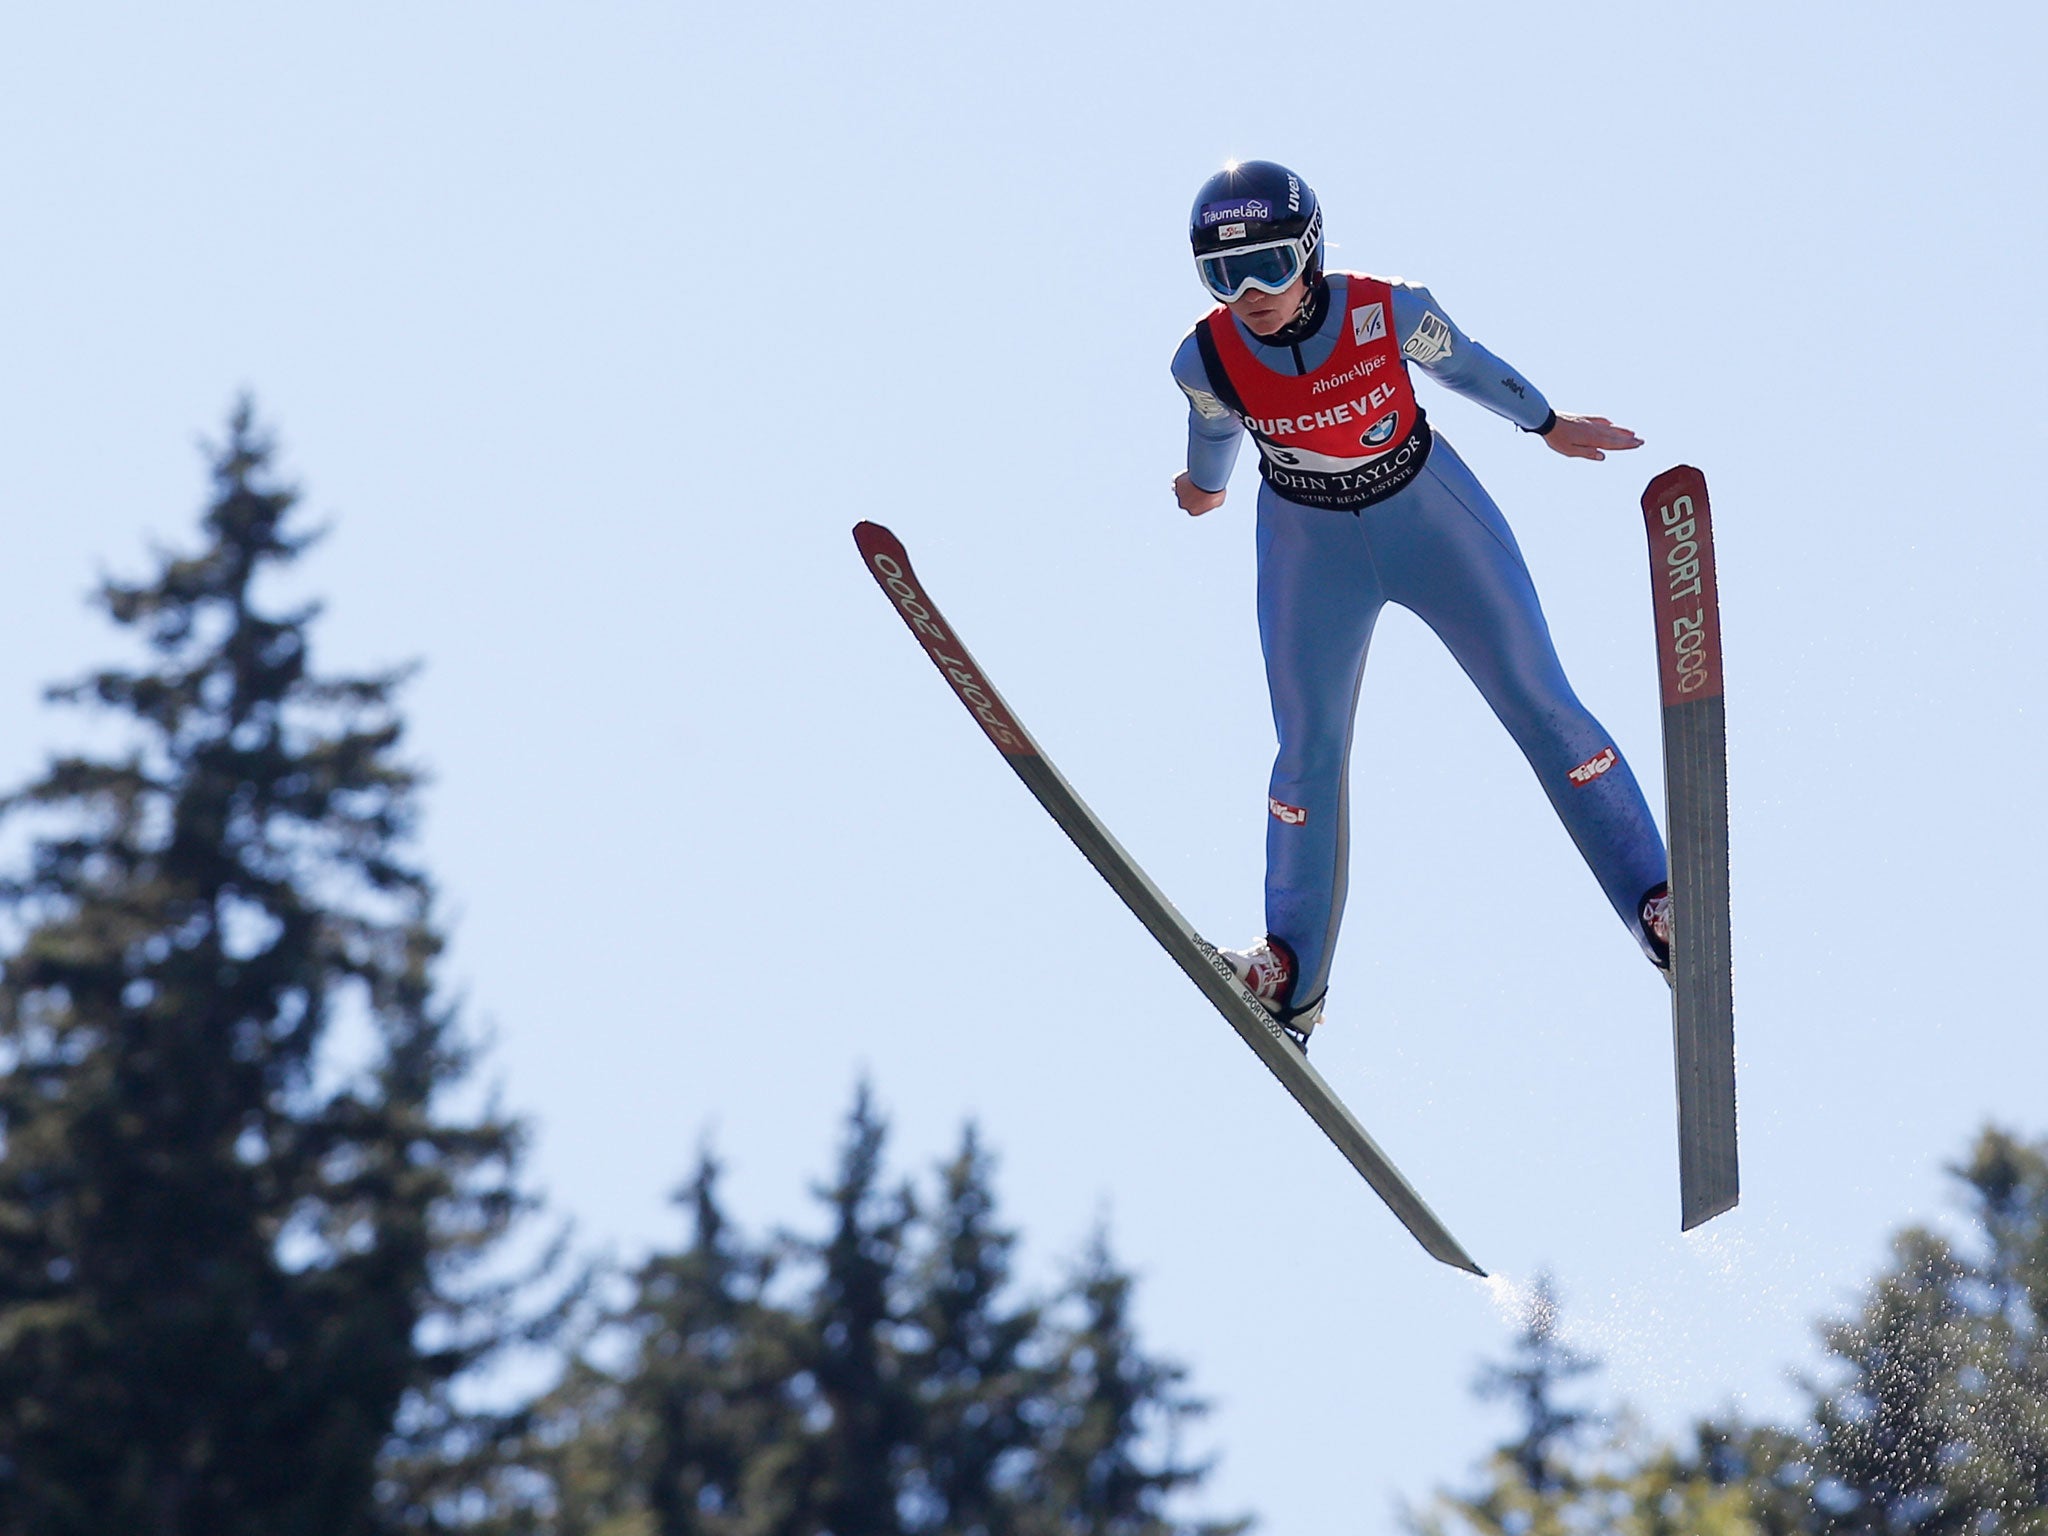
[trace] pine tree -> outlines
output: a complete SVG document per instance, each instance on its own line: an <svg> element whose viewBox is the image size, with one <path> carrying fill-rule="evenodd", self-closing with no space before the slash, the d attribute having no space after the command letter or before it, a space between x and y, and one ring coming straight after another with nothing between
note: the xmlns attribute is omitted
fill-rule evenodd
<svg viewBox="0 0 2048 1536"><path fill-rule="evenodd" d="M1010 1536L1019 1530L1031 1441L1028 1406L1048 1385L1046 1371L1027 1357L1042 1325L1040 1308L1007 1305L1015 1235L996 1226L992 1162L970 1124L957 1156L940 1170L940 1193L929 1221L929 1243L915 1279L911 1320L922 1341L908 1362L919 1416L917 1489L926 1523L950 1536Z"/></svg>
<svg viewBox="0 0 2048 1536"><path fill-rule="evenodd" d="M684 1251L650 1257L633 1274L631 1297L603 1325L625 1345L621 1365L607 1369L583 1354L545 1402L529 1459L554 1480L552 1536L751 1536L787 1528L792 1512L775 1501L779 1457L802 1436L788 1387L796 1368L794 1320L765 1299L777 1268L774 1254L747 1248L732 1229L716 1196L720 1166L707 1150L677 1200L693 1213L693 1239Z"/></svg>
<svg viewBox="0 0 2048 1536"><path fill-rule="evenodd" d="M1508 1399L1520 1417L1519 1435L1500 1449L1528 1488L1539 1495L1569 1493L1577 1482L1569 1457L1583 1444L1592 1416L1586 1409L1565 1403L1560 1396L1572 1383L1598 1371L1599 1361L1572 1348L1562 1336L1559 1304L1554 1277L1546 1272L1536 1278L1509 1361L1483 1367L1474 1389L1481 1399Z"/></svg>
<svg viewBox="0 0 2048 1536"><path fill-rule="evenodd" d="M902 1349L906 1247L917 1207L907 1187L885 1192L881 1183L886 1127L865 1084L858 1090L836 1181L818 1192L831 1212L832 1230L812 1251L820 1272L803 1335L802 1367L816 1426L802 1450L783 1467L786 1501L835 1536L896 1536L905 1529L898 1494L913 1458L916 1411Z"/></svg>
<svg viewBox="0 0 2048 1536"><path fill-rule="evenodd" d="M1854 1316L1825 1323L1820 1331L1830 1367L1808 1383L1810 1412L1797 1430L1733 1420L1700 1424L1690 1446L1643 1448L1622 1434L1595 1448L1580 1442L1584 1417L1546 1407L1559 1372L1532 1330L1524 1333L1514 1365L1489 1372L1486 1383L1523 1404L1523 1433L1496 1454L1479 1494L1443 1499L1412 1527L1429 1533L1470 1532L1490 1536L1564 1536L1568 1532L1611 1531L1620 1536L2048 1536L2048 1142L2032 1144L1989 1128L1954 1172L1961 1184L1969 1230L1955 1241L1916 1226L1896 1234L1889 1264L1870 1284Z"/></svg>
<svg viewBox="0 0 2048 1536"><path fill-rule="evenodd" d="M1517 1431L1495 1449L1484 1465L1481 1487L1464 1495L1440 1495L1426 1513L1406 1519L1410 1528L1427 1536L1685 1536L1758 1536L1747 1491L1706 1474L1696 1461L1664 1447L1644 1448L1626 1413L1602 1413L1565 1399L1568 1388L1599 1371L1598 1359L1572 1348L1564 1338L1560 1305L1553 1277L1543 1273L1535 1282L1507 1361L1484 1365L1473 1386L1476 1396L1510 1401L1517 1413Z"/></svg>
<svg viewBox="0 0 2048 1536"><path fill-rule="evenodd" d="M1098 1231L1071 1283L1066 1300L1079 1315L1060 1343L1050 1434L1042 1463L1044 1519L1032 1529L1040 1536L1179 1536L1187 1529L1168 1518L1166 1504L1176 1494L1200 1484L1208 1465L1180 1460L1177 1432L1207 1409L1180 1390L1186 1371L1176 1363L1150 1356L1140 1348L1130 1316L1133 1278L1114 1263L1105 1234ZM1199 1536L1231 1536L1250 1524L1242 1521L1194 1526ZM1164 1441L1164 1458L1153 1460L1152 1445Z"/></svg>
<svg viewBox="0 0 2048 1536"><path fill-rule="evenodd" d="M716 1165L707 1152L683 1197L694 1209L696 1244L679 1260L656 1258L643 1267L638 1281L643 1315L651 1313L659 1331L646 1334L643 1359L661 1363L648 1374L655 1389L650 1499L659 1536L737 1536L787 1517L788 1511L759 1507L774 1477L753 1467L759 1448L790 1444L801 1430L786 1390L796 1357L795 1331L786 1318L763 1302L776 1268L774 1255L741 1250L715 1198ZM749 1496L766 1520L746 1519Z"/></svg>
<svg viewBox="0 0 2048 1536"><path fill-rule="evenodd" d="M1775 1425L1707 1420L1695 1426L1690 1445L1669 1455L1688 1482L1737 1502L1755 1536L1792 1536L1817 1529L1810 1448L1799 1434Z"/></svg>
<svg viewBox="0 0 2048 1536"><path fill-rule="evenodd" d="M1998 1128L1983 1131L1967 1161L1951 1170L1964 1184L1971 1211L1984 1235L1979 1265L1986 1289L1974 1299L1986 1316L1987 1346L1996 1363L1986 1391L1987 1411L1979 1413L1979 1496L2005 1510L2031 1508L2048 1510L2048 1139L2031 1145ZM1996 1433L1983 1431L1986 1419Z"/></svg>
<svg viewBox="0 0 2048 1536"><path fill-rule="evenodd" d="M1587 1441L1595 1418L1589 1410L1565 1402L1561 1395L1571 1384L1598 1371L1598 1361L1570 1347L1563 1337L1561 1311L1553 1277L1539 1274L1523 1309L1522 1323L1506 1361L1484 1364L1472 1388L1481 1399L1507 1399L1517 1411L1517 1431L1488 1457L1481 1487L1468 1495L1441 1495L1428 1515L1410 1519L1411 1528L1436 1536L1448 1531L1469 1531L1484 1536L1560 1536L1585 1518L1587 1507L1611 1492L1593 1466Z"/></svg>
<svg viewBox="0 0 2048 1536"><path fill-rule="evenodd" d="M714 1195L715 1164L706 1158L689 1190L697 1227L688 1250L650 1259L635 1273L631 1301L593 1338L542 1414L528 1460L549 1488L547 1536L1185 1536L1162 1512L1166 1499L1196 1487L1205 1469L1178 1461L1171 1432L1199 1407L1180 1394L1181 1371L1142 1352L1129 1317L1130 1278L1117 1270L1099 1239L1084 1269L1053 1306L1011 1298L1014 1236L998 1222L992 1162L971 1125L926 1207L884 1177L885 1124L865 1085L854 1102L835 1179L820 1191L830 1222L821 1239L783 1238L777 1255L735 1235ZM1228 1536L1242 1525L1195 1526L1189 1536Z"/></svg>
<svg viewBox="0 0 2048 1536"><path fill-rule="evenodd" d="M1972 1350L1968 1320L1957 1303L1963 1271L1946 1241L1916 1229L1895 1240L1893 1270L1878 1281L1859 1318L1827 1329L1827 1350L1849 1370L1849 1380L1820 1396L1816 1408L1820 1477L1814 1490L1817 1503L1837 1529L1882 1531L1939 1531L1959 1527L1965 1511L1944 1450L1962 1429L1958 1416L1968 1409L1957 1390L1959 1370Z"/></svg>
<svg viewBox="0 0 2048 1536"><path fill-rule="evenodd" d="M34 834L24 871L0 888L13 936L0 985L0 1530L54 1536L333 1536L434 1527L492 1437L487 1419L456 1410L450 1389L518 1330L513 1286L476 1277L526 1203L516 1184L521 1131L495 1112L457 1121L439 1105L470 1064L456 1015L435 999L432 887L404 855L416 812L417 777L399 758L398 674L324 679L310 669L311 606L274 611L260 590L314 541L293 527L294 492L272 476L270 447L243 404L213 462L214 492L197 554L161 556L151 579L103 583L98 598L116 624L147 642L146 667L104 670L52 696L101 707L126 728L123 752L61 757L0 807ZM323 1048L342 1017L367 1025L368 1062L344 1075Z"/></svg>
<svg viewBox="0 0 2048 1536"><path fill-rule="evenodd" d="M1757 1530L1771 1536L1936 1536L1965 1531L1981 1536L2042 1536L2048 1529L2048 1266L2048 1146L2028 1146L2006 1133L1988 1129L1957 1169L1972 1232L1959 1244L1919 1227L1897 1233L1888 1267L1873 1279L1854 1317L1825 1323L1819 1331L1830 1365L1820 1380L1808 1380L1808 1421L1797 1432L1740 1423L1703 1426L1694 1465L1704 1477L1744 1491Z"/></svg>
<svg viewBox="0 0 2048 1536"><path fill-rule="evenodd" d="M1809 1528L1827 1533L1940 1533L1966 1529L1981 1536L2048 1530L2048 1147L2027 1145L2005 1132L1986 1130L1957 1174L1974 1233L1964 1248L1917 1227L1897 1236L1891 1266L1875 1281L1857 1317L1825 1328L1822 1339L1836 1366L1834 1382L1814 1387L1813 1427L1801 1466L1816 1513Z"/></svg>

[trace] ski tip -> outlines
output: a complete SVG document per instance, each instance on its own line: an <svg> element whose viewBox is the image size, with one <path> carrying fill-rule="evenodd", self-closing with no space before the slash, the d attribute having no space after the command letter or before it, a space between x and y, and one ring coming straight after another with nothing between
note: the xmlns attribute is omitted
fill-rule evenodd
<svg viewBox="0 0 2048 1536"><path fill-rule="evenodd" d="M1657 503L1665 501L1678 494L1689 494L1703 498L1705 494L1705 478L1703 472L1691 465L1680 464L1663 471L1651 480L1643 493L1642 502L1646 509Z"/></svg>
<svg viewBox="0 0 2048 1536"><path fill-rule="evenodd" d="M879 555L902 569L907 569L909 558L900 540L885 525L865 520L854 525L852 534L862 556L871 566Z"/></svg>

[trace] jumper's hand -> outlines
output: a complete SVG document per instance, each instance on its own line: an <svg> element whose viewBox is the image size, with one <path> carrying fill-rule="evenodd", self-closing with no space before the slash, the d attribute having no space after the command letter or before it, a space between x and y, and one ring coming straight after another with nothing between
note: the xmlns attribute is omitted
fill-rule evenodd
<svg viewBox="0 0 2048 1536"><path fill-rule="evenodd" d="M1615 425L1605 418L1558 414L1555 426L1542 440L1554 451L1569 457L1604 460L1606 454L1603 450L1626 450L1642 446L1642 441L1633 431Z"/></svg>
<svg viewBox="0 0 2048 1536"><path fill-rule="evenodd" d="M1213 491L1204 490L1195 484L1188 473L1182 472L1174 479L1173 488L1178 505L1191 516L1199 516L1223 504L1227 493L1224 489Z"/></svg>

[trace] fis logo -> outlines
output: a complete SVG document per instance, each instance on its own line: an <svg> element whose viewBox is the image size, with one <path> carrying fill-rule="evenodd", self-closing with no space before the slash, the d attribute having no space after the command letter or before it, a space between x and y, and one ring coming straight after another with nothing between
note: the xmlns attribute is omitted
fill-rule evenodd
<svg viewBox="0 0 2048 1536"><path fill-rule="evenodd" d="M1309 816L1306 809L1290 805L1269 796L1269 813L1285 825L1295 826L1304 825Z"/></svg>
<svg viewBox="0 0 2048 1536"><path fill-rule="evenodd" d="M1386 330L1383 304L1377 301L1353 309L1351 313L1354 343L1359 345L1385 337Z"/></svg>
<svg viewBox="0 0 2048 1536"><path fill-rule="evenodd" d="M1569 770L1568 777L1574 784L1582 787L1591 783L1614 767L1619 759L1615 749L1610 746L1583 763Z"/></svg>

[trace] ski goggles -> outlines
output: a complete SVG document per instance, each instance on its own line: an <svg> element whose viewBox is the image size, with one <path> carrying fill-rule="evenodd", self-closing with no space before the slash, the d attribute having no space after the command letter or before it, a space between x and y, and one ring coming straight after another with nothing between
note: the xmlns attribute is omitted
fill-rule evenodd
<svg viewBox="0 0 2048 1536"><path fill-rule="evenodd" d="M1197 271L1209 293L1226 303L1233 302L1254 288L1269 294L1281 294L1302 275L1307 267L1309 251L1305 237L1291 239L1196 256Z"/></svg>

